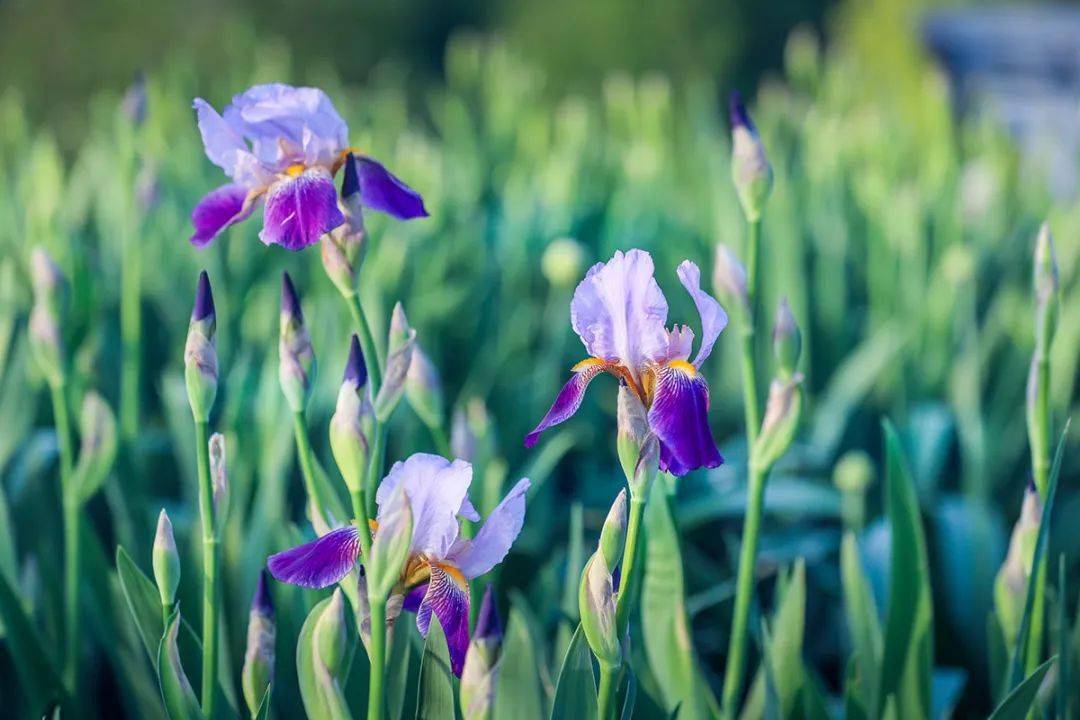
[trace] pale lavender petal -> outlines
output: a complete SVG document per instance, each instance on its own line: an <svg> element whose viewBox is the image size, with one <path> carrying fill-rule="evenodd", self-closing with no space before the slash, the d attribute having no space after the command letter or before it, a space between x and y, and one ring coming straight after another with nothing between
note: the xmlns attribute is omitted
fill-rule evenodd
<svg viewBox="0 0 1080 720"><path fill-rule="evenodd" d="M451 574L435 563L431 567L431 577L426 594L417 612L417 627L425 638L430 628L432 612L437 617L446 637L453 673L460 677L469 641L469 595L467 587L463 587L456 582Z"/></svg>
<svg viewBox="0 0 1080 720"><path fill-rule="evenodd" d="M709 390L704 378L685 361L662 366L657 373L654 399L648 414L649 425L660 441L660 468L675 475L682 475L700 467L714 468L723 462L711 433L708 422Z"/></svg>
<svg viewBox="0 0 1080 720"><path fill-rule="evenodd" d="M361 203L364 207L388 214L400 220L405 220L428 216L421 195L390 172L381 164L373 159L362 156L354 156L354 160ZM342 196L350 194L343 186Z"/></svg>
<svg viewBox="0 0 1080 720"><path fill-rule="evenodd" d="M381 510L398 485L402 484L409 501L413 518L413 536L411 550L435 559L445 558L459 533L458 516L472 480L472 465L462 460L450 461L438 455L418 453L393 466L387 476L380 484L376 494L376 502Z"/></svg>
<svg viewBox="0 0 1080 720"><path fill-rule="evenodd" d="M312 589L325 588L342 580L353 568L360 554L359 529L352 525L348 525L332 531L316 540L268 557L267 565L272 575L280 581Z"/></svg>
<svg viewBox="0 0 1080 720"><path fill-rule="evenodd" d="M195 98L193 106L197 113L198 125L207 157L230 176L236 179L238 164L245 155L250 156L250 151L242 136L235 131L210 104L200 98Z"/></svg>
<svg viewBox="0 0 1080 720"><path fill-rule="evenodd" d="M511 490L491 513L473 539L465 545L452 559L455 564L466 578L471 579L487 573L503 560L522 529L525 515L525 495L530 485L529 479L521 479Z"/></svg>
<svg viewBox="0 0 1080 720"><path fill-rule="evenodd" d="M694 335L692 329L685 325L676 325L669 331L667 355L668 360L676 359L681 360L688 360L692 350Z"/></svg>
<svg viewBox="0 0 1080 720"><path fill-rule="evenodd" d="M261 162L280 171L292 162L302 162L308 165L330 165L348 145L348 128L327 95L317 88L291 86L279 83L256 85L233 98L232 103L225 111L225 121L252 142L252 150Z"/></svg>
<svg viewBox="0 0 1080 720"><path fill-rule="evenodd" d="M568 419L577 411L583 400L585 392L592 379L605 369L604 363L597 361L584 361L577 365L573 376L563 387L558 394L553 404L544 417L532 432L527 435L524 442L526 448L530 448L535 445L543 431Z"/></svg>
<svg viewBox="0 0 1080 720"><path fill-rule="evenodd" d="M688 260L684 260L677 269L677 274L681 282L693 300L701 319L702 327L701 343L692 365L699 368L711 353L716 340L728 322L728 317L718 301L706 292L701 289L700 278L700 270L696 264Z"/></svg>
<svg viewBox="0 0 1080 720"><path fill-rule="evenodd" d="M236 184L228 184L215 189L203 197L192 211L191 220L195 230L188 241L197 247L203 247L207 245L228 227L241 221L250 216L255 203L244 205L249 192L243 187Z"/></svg>
<svg viewBox="0 0 1080 720"><path fill-rule="evenodd" d="M580 337L591 355L610 361L620 361L635 375L646 362L666 359L668 335L665 327L668 309L666 300L653 276L654 268L651 256L646 252L634 249L624 253L617 251L609 262L594 265L575 291L571 306L572 327Z"/></svg>
<svg viewBox="0 0 1080 720"><path fill-rule="evenodd" d="M316 243L323 234L344 223L344 218L338 206L336 190L327 170L315 167L295 177L284 179L271 186L267 194L263 229L260 233L260 238L266 245L277 244L290 250L298 250Z"/></svg>

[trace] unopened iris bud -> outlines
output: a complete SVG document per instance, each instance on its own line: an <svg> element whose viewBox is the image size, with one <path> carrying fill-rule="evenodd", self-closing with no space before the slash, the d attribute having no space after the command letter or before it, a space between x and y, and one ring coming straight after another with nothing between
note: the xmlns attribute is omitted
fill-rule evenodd
<svg viewBox="0 0 1080 720"><path fill-rule="evenodd" d="M218 378L218 363L215 338L216 332L216 316L211 288L206 270L200 273L184 352L186 384L189 402L194 418L198 422L208 422L211 408L216 397Z"/></svg>
<svg viewBox="0 0 1080 720"><path fill-rule="evenodd" d="M801 353L801 334L788 302L785 298L780 301L776 313L772 336L774 353L777 363L780 377L786 379L793 375Z"/></svg>
<svg viewBox="0 0 1080 720"><path fill-rule="evenodd" d="M725 245L720 244L716 246L714 258L713 283L714 287L719 294L730 303L740 308L745 312L749 310L749 302L747 272L746 268L733 251Z"/></svg>
<svg viewBox="0 0 1080 720"><path fill-rule="evenodd" d="M366 366L357 336L352 335L349 354L334 413L330 422L330 442L333 455L347 487L355 493L363 488L366 476L369 453L368 434L364 428L365 421L372 413L368 399Z"/></svg>
<svg viewBox="0 0 1080 720"><path fill-rule="evenodd" d="M152 566L162 605L171 608L175 601L181 573L180 562L175 542L172 524L166 512L162 509L159 515L156 533L152 551Z"/></svg>
<svg viewBox="0 0 1080 720"><path fill-rule="evenodd" d="M316 653L331 675L336 676L343 668L347 647L347 635L346 612L343 590L337 587L316 624L314 631L314 639Z"/></svg>
<svg viewBox="0 0 1080 720"><path fill-rule="evenodd" d="M64 361L63 326L67 297L67 283L59 267L42 247L35 247L30 256L31 276L34 294L34 302L29 321L29 333L30 345L39 368L50 384L56 385L62 381L65 370Z"/></svg>
<svg viewBox="0 0 1080 720"><path fill-rule="evenodd" d="M1059 284L1058 269L1053 240L1048 223L1044 222L1041 227L1036 242L1034 256L1033 283L1036 298L1036 351L1044 357L1049 353L1049 349L1056 327L1059 302Z"/></svg>
<svg viewBox="0 0 1080 720"><path fill-rule="evenodd" d="M849 451L839 459L833 471L833 484L841 493L841 510L845 528L859 530L863 527L865 518L865 494L874 479L875 473L873 463L864 451Z"/></svg>
<svg viewBox="0 0 1080 720"><path fill-rule="evenodd" d="M599 543L599 550L603 557L608 568L615 568L622 556L627 523L627 493L625 487L620 492L610 509L602 527Z"/></svg>
<svg viewBox="0 0 1080 720"><path fill-rule="evenodd" d="M636 502L643 502L647 499L652 485L659 473L659 462L660 450L659 441L656 435L650 432L643 443L629 484L631 497Z"/></svg>
<svg viewBox="0 0 1080 720"><path fill-rule="evenodd" d="M281 387L291 410L295 413L303 412L307 405L314 383L317 366L308 330L305 324L298 294L287 272L282 274L279 350L279 378Z"/></svg>
<svg viewBox="0 0 1080 720"><path fill-rule="evenodd" d="M580 243L571 238L565 237L554 240L547 245L541 258L541 269L545 277L552 286L564 288L571 288L579 281L585 253Z"/></svg>
<svg viewBox="0 0 1080 720"><path fill-rule="evenodd" d="M463 720L486 720L490 718L498 672L498 659L503 633L491 585L486 588L481 605L476 626L466 653L460 683L460 703Z"/></svg>
<svg viewBox="0 0 1080 720"><path fill-rule="evenodd" d="M136 127L141 126L145 121L147 113L148 101L145 73L141 70L136 73L132 83L125 92L121 105L121 110L126 118Z"/></svg>
<svg viewBox="0 0 1080 720"><path fill-rule="evenodd" d="M453 414L450 443L453 457L464 459L472 464L490 456L492 450L491 419L486 406L481 398L470 398L463 407L457 407Z"/></svg>
<svg viewBox="0 0 1080 720"><path fill-rule="evenodd" d="M793 441L801 417L802 407L802 373L797 373L787 379L774 379L771 383L761 430L752 450L752 460L760 469L769 469L784 454Z"/></svg>
<svg viewBox="0 0 1080 720"><path fill-rule="evenodd" d="M161 198L161 185L155 166L151 163L144 163L141 168L136 178L135 191L136 204L141 214L146 215L157 205Z"/></svg>
<svg viewBox="0 0 1080 720"><path fill-rule="evenodd" d="M210 438L208 444L209 457L215 532L219 537L226 520L230 496L227 474L225 444L224 436L220 433L214 433Z"/></svg>
<svg viewBox="0 0 1080 720"><path fill-rule="evenodd" d="M763 208L772 188L773 172L757 131L747 112L740 94L736 91L730 95L729 112L732 131L732 176L743 211L748 221L754 222L760 219Z"/></svg>
<svg viewBox="0 0 1080 720"><path fill-rule="evenodd" d="M601 666L617 666L621 660L621 645L617 634L615 597L612 574L605 561L603 552L599 550L592 555L583 572L579 593L579 608L582 630L591 649Z"/></svg>
<svg viewBox="0 0 1080 720"><path fill-rule="evenodd" d="M444 400L441 380L438 369L419 345L415 344L412 351L412 356L406 379L405 390L407 400L424 424L430 427L442 427L444 420Z"/></svg>
<svg viewBox="0 0 1080 720"><path fill-rule="evenodd" d="M244 662L242 670L242 686L244 697L252 717L256 717L264 696L273 682L274 673L276 630L274 619L274 607L264 570L260 574L250 611Z"/></svg>
<svg viewBox="0 0 1080 720"><path fill-rule="evenodd" d="M350 153L343 166L344 170L339 206L345 218L345 222L337 228L323 236L321 242L321 258L327 275L344 296L349 297L356 294L358 287L359 273L366 251L366 235L361 204L360 184L354 157Z"/></svg>
<svg viewBox="0 0 1080 720"><path fill-rule="evenodd" d="M385 423L397 406L405 389L405 383L411 362L415 343L416 331L410 327L401 303L395 305L392 315L388 343L388 355L385 376L374 405L375 414L380 423Z"/></svg>
<svg viewBox="0 0 1080 720"><path fill-rule="evenodd" d="M116 419L110 407L98 393L91 391L84 397L80 414L80 427L81 439L77 470L80 500L86 502L101 486L111 469L117 453L117 436Z"/></svg>
<svg viewBox="0 0 1080 720"><path fill-rule="evenodd" d="M618 456L627 481L632 482L643 442L649 432L647 413L643 404L637 394L625 383L620 383L617 404L617 435L616 440Z"/></svg>
<svg viewBox="0 0 1080 720"><path fill-rule="evenodd" d="M1034 483L1029 483L1026 489L1019 517L1013 529L1006 558L995 580L994 593L995 611L1007 642L1011 645L1017 636L1022 617L1028 585L1032 572L1034 552L1043 510L1042 503Z"/></svg>

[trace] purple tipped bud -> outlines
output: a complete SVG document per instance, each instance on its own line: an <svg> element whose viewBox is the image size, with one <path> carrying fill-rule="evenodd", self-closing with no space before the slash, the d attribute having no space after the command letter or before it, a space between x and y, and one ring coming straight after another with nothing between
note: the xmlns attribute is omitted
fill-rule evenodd
<svg viewBox="0 0 1080 720"><path fill-rule="evenodd" d="M274 611L272 599L267 586L265 569L260 575L250 611L244 662L241 675L243 695L252 717L256 717L263 698L274 679L276 629L273 616Z"/></svg>
<svg viewBox="0 0 1080 720"><path fill-rule="evenodd" d="M268 587L267 572L264 568L259 575L256 588L251 605L251 611L266 617L271 617L274 613L274 603Z"/></svg>
<svg viewBox="0 0 1080 720"><path fill-rule="evenodd" d="M777 308L772 337L775 356L781 376L785 378L789 377L793 374L801 353L801 334L787 299L783 298Z"/></svg>
<svg viewBox="0 0 1080 720"><path fill-rule="evenodd" d="M360 183L354 155L349 153L344 164L344 172L341 189L341 197L347 199L360 191Z"/></svg>
<svg viewBox="0 0 1080 720"><path fill-rule="evenodd" d="M139 70L136 74L133 81L124 94L121 106L121 110L133 125L138 126L142 125L146 118L148 104L145 71Z"/></svg>
<svg viewBox="0 0 1080 720"><path fill-rule="evenodd" d="M343 383L352 383L359 387L363 387L367 381L367 370L364 358L357 335L353 334L351 338L349 354L343 377Z"/></svg>
<svg viewBox="0 0 1080 720"><path fill-rule="evenodd" d="M741 93L737 90L733 90L729 96L729 117L732 128L742 127L756 133L756 129L748 114Z"/></svg>
<svg viewBox="0 0 1080 720"><path fill-rule="evenodd" d="M729 105L732 139L732 175L738 196L746 217L751 223L759 220L765 202L771 191L773 179L772 169L767 157L756 128L750 118L739 94L733 92Z"/></svg>
<svg viewBox="0 0 1080 720"><path fill-rule="evenodd" d="M303 316L298 295L294 285L287 271L282 273L281 296L281 313L295 319L299 322L303 322Z"/></svg>
<svg viewBox="0 0 1080 720"><path fill-rule="evenodd" d="M486 589L482 600L474 633L474 638L485 639L499 641L503 636L503 629L494 597L492 586L490 584Z"/></svg>
<svg viewBox="0 0 1080 720"><path fill-rule="evenodd" d="M203 269L199 275L193 309L191 319L195 321L200 321L215 315L215 310L212 292L207 272Z"/></svg>

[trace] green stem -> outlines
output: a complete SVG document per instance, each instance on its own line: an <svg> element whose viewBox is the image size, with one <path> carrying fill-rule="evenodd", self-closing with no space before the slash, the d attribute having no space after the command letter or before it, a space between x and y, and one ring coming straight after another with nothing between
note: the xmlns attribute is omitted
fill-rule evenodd
<svg viewBox="0 0 1080 720"><path fill-rule="evenodd" d="M452 459L452 452L450 444L443 425L428 425L429 430L434 444L439 454L448 459Z"/></svg>
<svg viewBox="0 0 1080 720"><path fill-rule="evenodd" d="M203 573L202 682L201 686L202 708L204 716L212 718L214 713L217 667L218 603L220 583L219 571L219 544L215 529L212 484L210 473L208 442L208 423L204 420L196 420L195 425L200 516L202 527L203 557Z"/></svg>
<svg viewBox="0 0 1080 720"><path fill-rule="evenodd" d="M760 424L760 415L758 395L755 356L755 329L756 321L759 247L760 243L760 220L748 222L747 231L747 304L743 320L741 352L741 368L748 456L756 438Z"/></svg>
<svg viewBox="0 0 1080 720"><path fill-rule="evenodd" d="M621 590L618 594L616 604L616 627L620 638L625 636L629 622L629 616L633 595L637 585L639 546L638 542L645 503L645 498L632 497L630 503L627 530L622 559Z"/></svg>
<svg viewBox="0 0 1080 720"><path fill-rule="evenodd" d="M366 559L370 556L371 534L369 528L368 516L365 497L366 494L362 488L354 490L350 488L350 495L354 517L359 526L361 531L359 535L361 546L361 557Z"/></svg>
<svg viewBox="0 0 1080 720"><path fill-rule="evenodd" d="M319 486L315 479L315 470L312 449L307 431L306 414L302 411L293 413L294 425L294 434L298 459L307 495L311 504L313 516L319 518L322 522L326 522L323 499L319 491Z"/></svg>
<svg viewBox="0 0 1080 720"><path fill-rule="evenodd" d="M754 591L756 556L760 530L766 475L752 464L750 470L748 503L740 551L736 589L735 603L722 699L722 706L726 718L733 718L736 714L736 705L743 682L745 670L749 612Z"/></svg>
<svg viewBox="0 0 1080 720"><path fill-rule="evenodd" d="M122 354L121 367L120 426L122 446L130 453L138 430L138 402L141 355L140 255L141 244L129 237L125 243L125 259L121 269L121 292L120 321Z"/></svg>
<svg viewBox="0 0 1080 720"><path fill-rule="evenodd" d="M1045 504L1049 483L1050 461L1050 430L1051 422L1048 391L1050 382L1049 347L1041 347L1036 350L1037 393L1035 400L1035 410L1037 417L1030 450L1032 459L1033 479L1040 497ZM1034 570L1033 580L1036 584L1027 651L1026 672L1030 673L1039 665L1042 654L1044 628L1045 624L1045 605L1047 566L1047 559L1045 554Z"/></svg>
<svg viewBox="0 0 1080 720"><path fill-rule="evenodd" d="M600 676L597 699L598 709L597 720L610 720L614 709L615 693L619 672L619 666L600 663Z"/></svg>
<svg viewBox="0 0 1080 720"><path fill-rule="evenodd" d="M79 535L80 508L77 496L78 488L72 487L73 457L72 437L66 395L66 382L62 378L51 385L51 396L60 462L60 483L63 513L65 584L65 650L64 681L71 694L76 695L79 672L79 638L80 550L81 546Z"/></svg>
<svg viewBox="0 0 1080 720"><path fill-rule="evenodd" d="M371 665L369 677L368 711L367 716L368 720L382 720L384 703L383 698L383 688L385 672L386 618L385 598L370 601L371 623L371 634L369 652Z"/></svg>

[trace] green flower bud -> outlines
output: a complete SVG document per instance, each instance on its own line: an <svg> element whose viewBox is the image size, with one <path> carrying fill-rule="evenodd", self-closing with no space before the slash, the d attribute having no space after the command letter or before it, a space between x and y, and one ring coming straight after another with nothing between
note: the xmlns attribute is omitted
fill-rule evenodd
<svg viewBox="0 0 1080 720"><path fill-rule="evenodd" d="M621 645L617 634L615 597L611 572L605 562L603 553L599 550L592 555L583 572L579 593L579 610L582 628L589 646L602 666L617 666L621 661Z"/></svg>
<svg viewBox="0 0 1080 720"><path fill-rule="evenodd" d="M413 520L411 508L403 486L398 486L380 510L380 521L371 545L370 556L366 565L366 578L370 600L374 603L386 599L398 581L408 558L412 537Z"/></svg>
<svg viewBox="0 0 1080 720"><path fill-rule="evenodd" d="M31 254L31 275L34 293L34 301L29 321L29 337L31 349L40 370L45 378L54 386L63 380L65 369L63 334L62 328L66 314L67 296L67 283L60 269L43 248L35 247Z"/></svg>
<svg viewBox="0 0 1080 720"><path fill-rule="evenodd" d="M363 210L360 203L359 182L356 176L356 164L350 154L343 166L344 172L342 189L339 206L345 218L345 222L329 233L323 235L320 243L321 257L326 274L344 296L350 297L358 293L359 273L366 253L367 239L363 216Z"/></svg>
<svg viewBox="0 0 1080 720"><path fill-rule="evenodd" d="M642 444L649 432L646 409L636 393L625 383L620 383L617 405L617 452L625 476L628 482L633 482L635 469L640 455Z"/></svg>
<svg viewBox="0 0 1080 720"><path fill-rule="evenodd" d="M162 605L171 608L175 601L181 573L180 562L176 546L171 521L163 508L159 515L156 533L152 551L152 566Z"/></svg>
<svg viewBox="0 0 1080 720"><path fill-rule="evenodd" d="M743 211L748 221L753 222L759 220L765 203L771 192L773 180L773 172L756 129L748 115L739 93L733 91L729 106L732 129L732 176Z"/></svg>
<svg viewBox="0 0 1080 720"><path fill-rule="evenodd" d="M343 380L339 390L335 411L330 422L330 442L333 455L347 487L354 492L363 489L366 477L369 453L368 434L363 426L372 413L366 384L367 374L357 335L352 335L350 351Z"/></svg>
<svg viewBox="0 0 1080 720"><path fill-rule="evenodd" d="M1017 636L1022 617L1028 585L1032 573L1034 552L1043 510L1039 494L1032 482L1026 488L1020 515L1013 529L1006 558L995 579L994 592L995 611L1007 642L1011 648Z"/></svg>
<svg viewBox="0 0 1080 720"><path fill-rule="evenodd" d="M279 347L279 377L281 388L291 409L295 413L301 412L306 408L315 379L316 369L316 361L307 328L305 324L298 295L288 273L283 273L282 278Z"/></svg>
<svg viewBox="0 0 1080 720"><path fill-rule="evenodd" d="M189 402L195 422L208 422L210 411L216 397L218 378L218 363L215 338L216 332L216 316L212 294L207 274L204 270L200 274L184 352L185 376Z"/></svg>
<svg viewBox="0 0 1080 720"><path fill-rule="evenodd" d="M1033 281L1036 303L1036 353L1043 357L1047 355L1056 328L1059 305L1059 284L1058 269L1053 240L1048 224L1044 222L1041 227L1036 242L1034 254Z"/></svg>
<svg viewBox="0 0 1080 720"><path fill-rule="evenodd" d="M338 586L316 624L313 639L317 656L330 674L336 676L343 670L348 643L346 611L343 591Z"/></svg>
<svg viewBox="0 0 1080 720"><path fill-rule="evenodd" d="M545 277L552 286L569 289L580 279L585 253L580 243L571 238L565 237L556 239L549 243L545 249L541 258L541 269Z"/></svg>
<svg viewBox="0 0 1080 720"><path fill-rule="evenodd" d="M865 519L865 494L874 479L875 473L874 464L864 451L849 451L839 459L833 471L833 483L841 493L841 510L845 526L849 529L858 530L863 527Z"/></svg>
<svg viewBox="0 0 1080 720"><path fill-rule="evenodd" d="M716 246L714 257L713 282L714 288L727 302L740 308L743 313L748 312L749 308L748 281L746 268L733 251L725 245L720 244Z"/></svg>
<svg viewBox="0 0 1080 720"><path fill-rule="evenodd" d="M460 704L463 720L488 720L491 716L498 671L498 663L502 637L502 631L490 584L485 592L478 615L475 629L466 652L460 683Z"/></svg>
<svg viewBox="0 0 1080 720"><path fill-rule="evenodd" d="M83 400L80 416L81 445L74 479L78 484L80 502L86 502L99 490L112 468L117 452L117 431L115 417L110 407L100 395L92 391L86 394Z"/></svg>
<svg viewBox="0 0 1080 720"><path fill-rule="evenodd" d="M215 535L219 538L227 517L230 496L226 464L225 439L221 433L214 433L210 438L208 443L210 467L210 473L212 485L212 499L214 514Z"/></svg>
<svg viewBox="0 0 1080 720"><path fill-rule="evenodd" d="M405 383L411 362L417 332L410 327L401 304L397 303L393 310L388 341L388 355L384 380L374 403L375 414L380 423L385 423L399 403L405 388Z"/></svg>
<svg viewBox="0 0 1080 720"><path fill-rule="evenodd" d="M405 391L407 400L422 421L429 427L442 427L444 420L444 402L442 386L438 370L417 342L413 347L411 361L406 378Z"/></svg>
<svg viewBox="0 0 1080 720"><path fill-rule="evenodd" d="M793 441L801 417L802 407L802 375L798 373L787 379L774 379L771 383L761 430L752 450L752 460L760 469L767 470L784 454Z"/></svg>
<svg viewBox="0 0 1080 720"><path fill-rule="evenodd" d="M626 489L622 489L611 507L602 527L599 543L599 551L603 556L607 567L614 568L621 560L627 524L627 494Z"/></svg>
<svg viewBox="0 0 1080 720"><path fill-rule="evenodd" d="M250 610L245 654L241 678L244 698L252 717L256 717L263 698L273 682L275 657L276 631L273 602L269 591L265 570L260 573L257 587Z"/></svg>
<svg viewBox="0 0 1080 720"><path fill-rule="evenodd" d="M786 297L780 301L777 309L772 336L774 353L777 363L780 377L786 379L793 375L801 353L801 334Z"/></svg>
<svg viewBox="0 0 1080 720"><path fill-rule="evenodd" d="M632 498L643 502L648 498L652 484L659 473L659 460L660 450L659 441L655 434L649 432L643 444L629 485Z"/></svg>

